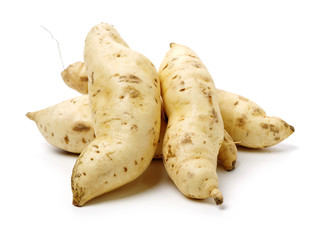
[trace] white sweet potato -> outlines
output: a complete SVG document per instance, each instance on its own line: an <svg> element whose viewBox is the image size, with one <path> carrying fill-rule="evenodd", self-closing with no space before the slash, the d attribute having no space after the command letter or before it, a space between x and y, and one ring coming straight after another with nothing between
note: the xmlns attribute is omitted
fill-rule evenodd
<svg viewBox="0 0 323 240"><path fill-rule="evenodd" d="M72 64L71 64L65 69L61 72L61 74L62 78L66 85L75 90L83 94L89 93L88 92L88 78L86 74L85 67L83 62L76 62Z"/></svg>
<svg viewBox="0 0 323 240"><path fill-rule="evenodd" d="M250 148L263 148L272 146L277 144L285 139L295 131L294 127L277 117L271 117L267 116L264 110L255 103L248 99L239 95L230 93L226 91L218 89L217 94L219 97L219 104L225 128L234 141L239 145Z"/></svg>
<svg viewBox="0 0 323 240"><path fill-rule="evenodd" d="M142 174L151 162L158 143L159 136L161 112L160 91L160 85L156 69L150 61L140 53L134 51L120 43L121 37L111 25L103 23L94 27L88 34L85 42L84 55L84 61L89 83L88 88L90 104L96 138L86 147L77 160L73 170L71 182L73 195L73 205L81 206L91 199L121 186L135 179Z"/></svg>
<svg viewBox="0 0 323 240"><path fill-rule="evenodd" d="M92 119L90 115L91 111L90 109L88 95L81 95L41 110L34 112L30 112L26 114L30 119L34 120L45 140L51 144L63 150L74 153L81 153L89 143L91 143L95 138ZM237 159L237 149L232 139L225 130L224 141L219 151L218 158L218 162L227 170L233 170ZM167 124L165 117L161 117L161 121L160 136L155 153L154 158L158 159L162 159L162 154L163 140Z"/></svg>
<svg viewBox="0 0 323 240"><path fill-rule="evenodd" d="M214 198L217 204L221 204L223 200L222 194L218 188L218 180L216 171L217 167L217 157L219 150L224 138L224 129L215 88L212 78L203 63L193 51L187 47L179 44L172 43L170 49L163 60L159 69L159 75L161 83L162 95L165 106L165 112L168 118L168 123L165 135L163 147L163 161L168 174L178 188L185 196L197 199Z"/></svg>
<svg viewBox="0 0 323 240"><path fill-rule="evenodd" d="M277 117L271 117L267 116L264 110L252 101L237 94L222 90L216 89L219 101L220 110L222 115L225 130L229 133L234 142L238 145L250 148L263 148L273 146L279 143L291 135L295 131L294 127ZM83 80L81 80L83 75L82 71L77 70L74 66L72 69L68 68L64 71L69 71L74 77L73 85L67 83L68 86L82 93L86 93L87 90ZM75 63L70 66L76 65L82 63ZM227 154L231 154L230 151L226 150ZM233 150L236 146L231 145ZM81 91L78 89L84 89Z"/></svg>
<svg viewBox="0 0 323 240"><path fill-rule="evenodd" d="M29 112L25 115L35 122L39 130L45 139L51 144L63 150L74 153L80 153L95 137L91 116L91 111L90 111L88 95L81 95L42 110L34 112Z"/></svg>

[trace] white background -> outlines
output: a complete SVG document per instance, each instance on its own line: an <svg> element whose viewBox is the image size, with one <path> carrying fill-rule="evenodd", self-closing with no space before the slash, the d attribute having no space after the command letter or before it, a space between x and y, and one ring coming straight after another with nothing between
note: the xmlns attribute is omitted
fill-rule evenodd
<svg viewBox="0 0 323 240"><path fill-rule="evenodd" d="M0 239L216 239L322 239L323 192L322 122L323 38L323 1L304 0L240 1L170 1L166 0L158 1L30 1L4 1L0 2L1 125L0 212L1 226ZM296 128L295 133L283 142L271 148L260 150L239 149L236 169L230 173L218 168L220 188L224 196L224 204L218 207L211 200L197 201L186 198L176 189L164 170L161 161L154 161L147 171L136 181L90 202L82 208L73 207L70 185L71 172L77 156L59 151L44 140L34 123L25 117L25 113L42 109L79 94L65 86L59 74L63 69L56 43L42 26L48 29L59 42L64 66L82 59L84 41L87 33L94 25L101 22L113 24L130 47L146 55L158 68L171 42L175 42L187 45L197 53L212 74L216 87L240 94L256 102L271 115L279 116Z"/></svg>

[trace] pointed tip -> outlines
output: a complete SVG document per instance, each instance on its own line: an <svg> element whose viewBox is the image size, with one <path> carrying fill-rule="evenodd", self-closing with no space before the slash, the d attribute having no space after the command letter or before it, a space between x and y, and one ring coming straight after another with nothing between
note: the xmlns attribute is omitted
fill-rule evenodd
<svg viewBox="0 0 323 240"><path fill-rule="evenodd" d="M33 112L28 112L24 115L27 117L32 120L34 120L35 113Z"/></svg>
<svg viewBox="0 0 323 240"><path fill-rule="evenodd" d="M216 204L217 205L221 205L223 202L223 196L221 192L216 188L211 192L211 197L215 200Z"/></svg>
<svg viewBox="0 0 323 240"><path fill-rule="evenodd" d="M73 197L73 202L72 202L74 206L79 207L83 206L81 205L80 205L78 201L74 198Z"/></svg>

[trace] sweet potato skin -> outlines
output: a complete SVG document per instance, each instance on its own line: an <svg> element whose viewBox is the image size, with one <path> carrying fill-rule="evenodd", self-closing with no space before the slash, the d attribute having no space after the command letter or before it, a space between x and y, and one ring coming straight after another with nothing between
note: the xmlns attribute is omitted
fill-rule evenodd
<svg viewBox="0 0 323 240"><path fill-rule="evenodd" d="M73 153L80 154L88 144L92 142L95 138L94 130L89 103L88 95L84 94L67 100L44 109L34 112L30 112L25 115L35 122L41 134L47 142L62 150ZM218 163L222 165L227 171L234 169L234 166L237 159L237 149L232 139L225 130L225 136L218 155ZM161 120L160 135L154 157L156 159L162 159L163 157L162 153L163 141L167 125L166 119L162 115Z"/></svg>
<svg viewBox="0 0 323 240"><path fill-rule="evenodd" d="M156 149L159 137L161 111L160 94L160 86L156 70L152 63L141 54L130 49L122 44L121 37L111 25L102 23L93 28L86 37L84 52L84 61L89 82L88 88L91 111L96 138L86 147L77 160L73 170L71 183L73 195L73 205L81 206L91 199L121 186L137 178L149 165Z"/></svg>
<svg viewBox="0 0 323 240"><path fill-rule="evenodd" d="M95 137L89 104L89 100L87 95L82 95L67 100L44 109L33 112L29 112L25 115L35 122L40 132L47 142L63 150L74 153L80 153Z"/></svg>
<svg viewBox="0 0 323 240"><path fill-rule="evenodd" d="M238 145L250 148L264 148L276 145L290 136L295 131L294 127L277 117L271 117L267 116L264 110L254 102L240 95L219 89L216 90L219 101L220 110L222 115L225 130L229 133L234 142ZM75 78L75 86L67 85L82 93L79 89L84 88L84 84L80 80L83 72L79 71L80 76ZM77 76L75 70L73 75ZM86 88L83 92L87 92ZM233 150L234 146L231 145Z"/></svg>
<svg viewBox="0 0 323 240"><path fill-rule="evenodd" d="M65 69L61 72L61 76L66 85L75 90L83 94L87 94L88 92L88 78L86 74L85 67L83 62L76 62L72 64L71 64Z"/></svg>
<svg viewBox="0 0 323 240"><path fill-rule="evenodd" d="M159 69L159 75L161 83L162 95L165 106L165 112L168 118L168 124L165 135L163 146L163 150L164 164L168 174L180 191L187 197L199 199L214 198L217 204L221 204L223 200L222 194L218 189L218 180L216 172L217 164L217 156L224 137L224 128L218 104L215 86L211 77L203 63L193 51L187 47L182 45L172 43L170 49L167 53Z"/></svg>
<svg viewBox="0 0 323 240"><path fill-rule="evenodd" d="M219 97L219 104L225 128L234 141L239 145L250 148L264 148L276 145L291 135L295 131L294 127L288 124L283 120L277 117L273 117L267 116L264 110L254 102L242 96L218 89L217 93Z"/></svg>

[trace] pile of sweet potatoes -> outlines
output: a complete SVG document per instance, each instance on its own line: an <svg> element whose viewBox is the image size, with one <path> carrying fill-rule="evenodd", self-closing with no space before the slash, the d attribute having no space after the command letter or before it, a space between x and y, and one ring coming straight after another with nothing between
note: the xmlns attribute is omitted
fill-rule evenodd
<svg viewBox="0 0 323 240"><path fill-rule="evenodd" d="M27 117L35 121L40 132L47 141L57 147L66 151L80 154L73 169L71 181L74 205L81 206L91 199L108 192L136 179L147 169L153 158L161 158L169 176L177 187L185 196L196 199L214 198L217 204L223 203L223 196L218 188L217 163L221 164L226 170L234 169L237 158L237 145L252 148L263 148L272 146L284 140L294 132L294 128L280 118L267 116L263 109L245 97L216 88L213 80L207 69L195 52L183 45L172 43L158 70L154 66L148 58L130 48L112 25L101 23L92 28L86 38L84 50L84 62L73 63L62 72L62 78L67 85L81 93L81 95L39 111L26 113Z"/></svg>

